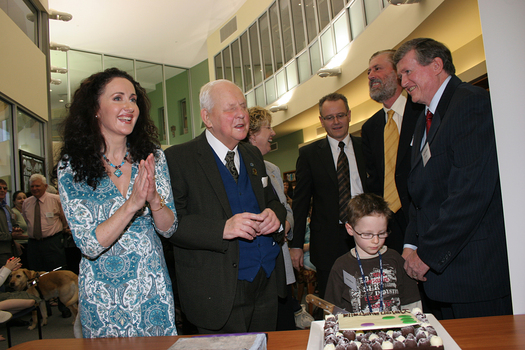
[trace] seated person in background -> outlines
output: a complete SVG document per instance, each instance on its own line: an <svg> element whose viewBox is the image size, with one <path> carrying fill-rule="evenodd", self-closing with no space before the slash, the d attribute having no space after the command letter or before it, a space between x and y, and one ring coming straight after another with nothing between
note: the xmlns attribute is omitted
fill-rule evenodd
<svg viewBox="0 0 525 350"><path fill-rule="evenodd" d="M15 191L12 197L12 205L11 209L16 216L16 223L22 232L15 241L16 246L18 255L22 258L22 264L27 265L26 255L22 255L24 251L27 246L28 239L27 232L27 224L24 219L22 213L22 204L27 198L26 194L22 191Z"/></svg>
<svg viewBox="0 0 525 350"><path fill-rule="evenodd" d="M13 238L17 238L23 231L16 225L16 216L6 202L6 196L8 189L6 181L0 178L0 266L6 263L6 262L11 256L16 255L16 250L14 244Z"/></svg>
<svg viewBox="0 0 525 350"><path fill-rule="evenodd" d="M387 248L384 243L389 233L387 229L388 223L392 213L384 199L376 195L364 193L353 198L348 203L348 221L345 225L348 234L354 237L356 247L346 254L338 258L334 264L329 276L325 297L327 301L354 313L365 312L395 311L417 307L421 308L421 302L416 282L407 275L403 267L404 261L396 251Z"/></svg>
<svg viewBox="0 0 525 350"><path fill-rule="evenodd" d="M25 291L19 291L21 292L0 293L0 323L6 322L12 317L12 313L16 313L25 309L33 306L41 300L37 297L29 294ZM0 286L4 283L12 271L19 269L22 265L20 262L20 258L11 258L0 270ZM4 337L0 335L0 341L5 341Z"/></svg>

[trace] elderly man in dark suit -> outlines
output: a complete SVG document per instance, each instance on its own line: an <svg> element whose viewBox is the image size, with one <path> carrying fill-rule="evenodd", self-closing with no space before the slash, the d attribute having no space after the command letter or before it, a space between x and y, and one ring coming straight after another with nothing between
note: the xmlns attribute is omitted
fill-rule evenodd
<svg viewBox="0 0 525 350"><path fill-rule="evenodd" d="M385 198L394 214L389 224L390 234L385 243L388 247L397 251L402 255L405 231L407 226L410 201L407 188L407 180L410 169L411 149L411 143L416 122L423 109L423 105L413 103L403 95L393 60L394 50L383 50L373 54L369 61L368 77L370 97L374 100L383 104L383 108L373 115L362 127L362 135L363 151L366 163L367 178L366 182L368 191Z"/></svg>
<svg viewBox="0 0 525 350"><path fill-rule="evenodd" d="M347 204L351 196L363 193L364 181L366 177L365 164L362 153L361 138L352 136L348 132L351 115L346 97L342 94L332 93L320 99L319 104L320 120L327 133L327 137L301 148L296 165L296 174L297 182L292 203L294 215L294 234L290 245L291 249L290 253L294 267L299 270L303 265L303 247L306 228L306 223L311 201L312 209L310 228L310 251L312 263L316 266L318 287L319 293L323 297L331 268L336 259L350 250L354 245L354 241L347 233L345 227Z"/></svg>
<svg viewBox="0 0 525 350"><path fill-rule="evenodd" d="M225 79L207 83L201 90L200 99L202 119L207 130L195 139L184 144L170 147L165 152L169 168L179 223L178 231L169 239L174 245L176 276L182 309L190 322L197 326L200 333L232 333L276 330L278 295L285 297L284 267L280 245L284 236L284 227L286 211L275 194L267 175L261 153L255 146L239 142L246 137L249 127L249 117L244 95L237 86Z"/></svg>
<svg viewBox="0 0 525 350"><path fill-rule="evenodd" d="M397 51L394 58L403 87L411 96L414 102L424 104L426 110L417 123L413 142L412 163L408 181L408 188L412 201L409 224L406 232L405 269L410 276L423 282L424 289L429 299L435 302L443 318L459 318L508 314L512 313L509 275L500 184L491 104L487 91L463 82L456 76L451 54L448 48L433 39L420 38L406 42Z"/></svg>

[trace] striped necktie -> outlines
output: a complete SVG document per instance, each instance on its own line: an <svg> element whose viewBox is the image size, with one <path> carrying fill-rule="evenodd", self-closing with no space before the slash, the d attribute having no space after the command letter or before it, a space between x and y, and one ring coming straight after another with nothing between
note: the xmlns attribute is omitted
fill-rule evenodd
<svg viewBox="0 0 525 350"><path fill-rule="evenodd" d="M346 222L348 213L347 212L347 206L349 201L351 197L350 185L349 164L348 159L344 151L345 143L341 141L339 143L340 152L338 157L337 166L337 175L339 191L339 217L342 223Z"/></svg>
<svg viewBox="0 0 525 350"><path fill-rule="evenodd" d="M389 109L388 114L388 120L384 129L384 154L385 166L384 189L384 200L388 203L391 210L395 213L401 208L401 204L395 181L395 175L397 155L399 140L399 132L396 123L393 119L394 111Z"/></svg>

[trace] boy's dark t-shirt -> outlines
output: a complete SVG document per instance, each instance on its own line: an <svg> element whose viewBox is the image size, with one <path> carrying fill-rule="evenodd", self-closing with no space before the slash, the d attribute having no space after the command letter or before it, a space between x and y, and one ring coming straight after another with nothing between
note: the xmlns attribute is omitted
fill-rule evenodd
<svg viewBox="0 0 525 350"><path fill-rule="evenodd" d="M325 295L325 300L351 312L369 312L369 309L361 273L354 249L352 251L338 258L331 269ZM383 265L383 311L394 311L401 310L401 305L406 305L420 300L417 283L407 275L403 267L405 261L396 251L388 249L385 245L381 250ZM380 265L379 256L368 259L361 259L369 296L373 312L380 311ZM352 290L348 284L352 285L354 280L358 290ZM348 273L345 284L344 272Z"/></svg>

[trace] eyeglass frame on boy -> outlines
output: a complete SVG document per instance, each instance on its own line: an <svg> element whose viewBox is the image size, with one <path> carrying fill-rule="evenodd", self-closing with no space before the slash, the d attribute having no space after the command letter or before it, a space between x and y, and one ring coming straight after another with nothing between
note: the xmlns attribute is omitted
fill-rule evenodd
<svg viewBox="0 0 525 350"><path fill-rule="evenodd" d="M354 227L350 226L352 228L353 232L360 236L361 238L366 240L370 240L374 238L374 236L377 236L379 240L380 239L386 239L389 235L391 232L392 231L388 229L386 232L376 234L372 233L361 233L357 231L356 231ZM384 235L382 238L381 235ZM370 237L367 236L370 235Z"/></svg>

